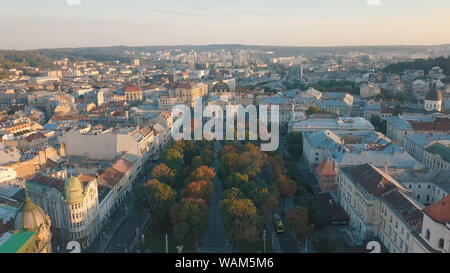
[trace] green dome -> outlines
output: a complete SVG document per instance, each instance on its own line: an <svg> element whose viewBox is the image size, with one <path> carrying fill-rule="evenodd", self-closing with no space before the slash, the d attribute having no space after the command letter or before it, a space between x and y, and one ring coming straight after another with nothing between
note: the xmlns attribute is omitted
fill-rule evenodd
<svg viewBox="0 0 450 273"><path fill-rule="evenodd" d="M48 225L47 217L42 208L33 203L27 194L25 202L22 206L17 213L15 218L14 227L16 230L25 229L37 230L42 224Z"/></svg>
<svg viewBox="0 0 450 273"><path fill-rule="evenodd" d="M83 200L83 189L82 184L79 179L78 177L72 177L68 179L67 179L65 183L65 199L68 204L72 204L81 203Z"/></svg>

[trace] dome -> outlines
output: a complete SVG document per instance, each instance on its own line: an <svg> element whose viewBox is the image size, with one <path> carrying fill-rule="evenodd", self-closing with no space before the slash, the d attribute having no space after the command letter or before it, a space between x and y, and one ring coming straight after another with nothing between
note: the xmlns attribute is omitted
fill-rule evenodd
<svg viewBox="0 0 450 273"><path fill-rule="evenodd" d="M45 225L43 226L47 226L50 224L47 216L44 212L42 208L33 203L27 195L25 202L21 208L18 212L15 218L14 227L16 230L21 229L27 229L38 230L40 226Z"/></svg>
<svg viewBox="0 0 450 273"><path fill-rule="evenodd" d="M434 85L432 89L426 93L425 100L436 101L442 101L442 93L438 90L436 89L436 85Z"/></svg>
<svg viewBox="0 0 450 273"><path fill-rule="evenodd" d="M68 204L74 204L82 202L83 198L83 189L82 184L79 179L78 177L71 177L65 181L65 199Z"/></svg>
<svg viewBox="0 0 450 273"><path fill-rule="evenodd" d="M222 81L220 81L214 85L212 91L213 92L230 92L230 88L227 84Z"/></svg>

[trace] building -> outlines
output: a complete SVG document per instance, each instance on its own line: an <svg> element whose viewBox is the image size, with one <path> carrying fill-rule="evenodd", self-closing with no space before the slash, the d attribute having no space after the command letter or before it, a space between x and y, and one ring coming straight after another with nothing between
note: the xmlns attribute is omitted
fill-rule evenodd
<svg viewBox="0 0 450 273"><path fill-rule="evenodd" d="M124 90L126 100L129 101L141 101L143 100L143 96L141 88L136 85L132 84L134 85L127 85Z"/></svg>
<svg viewBox="0 0 450 273"><path fill-rule="evenodd" d="M328 130L324 130L309 134L305 134L303 138L303 156L309 167L314 168L326 159L337 168L341 166L347 166L360 165L365 163L369 163L381 168L387 167L396 168L421 168L423 165L407 153L406 150L393 143L382 134L378 132L361 132L337 134Z"/></svg>
<svg viewBox="0 0 450 273"><path fill-rule="evenodd" d="M436 85L437 84L434 84L430 91L428 91L425 97L424 102L424 109L427 111L441 111L442 109L442 102L443 100L441 91L437 90Z"/></svg>
<svg viewBox="0 0 450 273"><path fill-rule="evenodd" d="M375 130L374 126L368 121L366 119L359 117L333 117L316 115L318 116L308 118L306 121L295 121L289 122L289 132L293 132L312 133L318 131L325 130L329 130L338 133L347 133L359 131L368 132Z"/></svg>
<svg viewBox="0 0 450 273"><path fill-rule="evenodd" d="M65 145L65 152L67 156L83 156L91 159L108 160L113 160L124 153L128 153L141 156L145 153L150 151L150 147L154 140L154 130L146 125L141 127L117 129L113 128L105 130L95 130L90 127L84 129L76 128L64 133L63 135L59 137L59 143Z"/></svg>
<svg viewBox="0 0 450 273"><path fill-rule="evenodd" d="M380 219L379 214L381 210L381 196L397 187L389 177L383 172L377 168L369 164L339 168L338 177L338 185L339 189L337 195L341 205L349 215L350 219L349 224L349 228L355 240L359 242L376 238L379 232Z"/></svg>
<svg viewBox="0 0 450 273"><path fill-rule="evenodd" d="M88 247L100 230L99 219L99 208L98 187L97 180L93 177L86 175L81 175L77 177L71 177L65 180L39 175L27 180L26 187L31 200L40 205L45 212L51 217L53 223L52 228L57 244L64 247L70 241L75 241L79 242L82 249Z"/></svg>
<svg viewBox="0 0 450 273"><path fill-rule="evenodd" d="M420 235L423 240L433 249L427 252L433 252L450 253L450 195L447 195L446 197L435 203L425 208L424 215L422 231Z"/></svg>
<svg viewBox="0 0 450 273"><path fill-rule="evenodd" d="M443 199L446 195L450 194L450 181L448 178L450 175L450 170L444 171L434 170L426 168L412 170L410 169L387 169L387 173L404 186L415 198L425 205L429 205Z"/></svg>
<svg viewBox="0 0 450 273"><path fill-rule="evenodd" d="M422 212L423 206L419 203L415 201L405 193L399 190L393 190L382 196L380 219L379 234L378 236L383 244L390 253L409 253L413 252L413 246L418 238L417 238L422 229L424 213Z"/></svg>
<svg viewBox="0 0 450 273"><path fill-rule="evenodd" d="M405 137L405 147L410 154L415 158L426 166L431 169L440 170L446 170L450 169L450 135L447 133L437 133L433 134L415 134L409 135Z"/></svg>
<svg viewBox="0 0 450 273"><path fill-rule="evenodd" d="M386 135L395 143L401 146L405 146L405 140L406 136L413 134L424 134L447 133L450 131L450 118L447 117L440 114L436 115L426 116L394 116L387 119L387 130Z"/></svg>
<svg viewBox="0 0 450 273"><path fill-rule="evenodd" d="M50 230L51 226L51 221L49 216L44 212L42 208L33 203L29 197L27 196L25 201L17 213L14 220L14 229L5 233L0 238L0 253L52 253L52 247L51 242L52 238L52 234Z"/></svg>
<svg viewBox="0 0 450 273"><path fill-rule="evenodd" d="M336 177L335 167L333 166L331 162L326 159L324 160L323 160L321 164L314 169L314 174L315 174L318 181L319 181L319 185L322 192L336 192L337 190L337 185L335 181Z"/></svg>
<svg viewBox="0 0 450 273"><path fill-rule="evenodd" d="M193 107L195 99L205 97L208 93L208 89L207 84L202 83L188 82L180 82L175 85L175 87L169 90L169 97L173 97L177 98L181 101L191 107Z"/></svg>
<svg viewBox="0 0 450 273"><path fill-rule="evenodd" d="M359 84L361 98L365 98L374 97L381 93L381 91L380 87L376 84L369 82L364 81Z"/></svg>
<svg viewBox="0 0 450 273"><path fill-rule="evenodd" d="M299 66L290 66L288 70L288 79L294 81L301 80L302 78L302 68Z"/></svg>
<svg viewBox="0 0 450 273"><path fill-rule="evenodd" d="M349 226L354 241L358 243L369 240L379 240L389 252L394 253L449 253L450 234L449 229L450 216L449 195L447 195L434 204L426 206L414 197L413 192L387 173L369 164L357 166L340 168L338 175L338 200L350 217Z"/></svg>

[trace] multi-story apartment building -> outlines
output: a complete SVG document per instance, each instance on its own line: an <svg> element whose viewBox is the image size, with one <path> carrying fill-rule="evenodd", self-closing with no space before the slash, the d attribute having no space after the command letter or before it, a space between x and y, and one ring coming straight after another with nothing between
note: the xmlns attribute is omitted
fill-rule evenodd
<svg viewBox="0 0 450 273"><path fill-rule="evenodd" d="M450 134L446 133L440 134L417 134L409 135L405 137L405 147L410 154L426 166L431 169L440 170L446 170L450 169Z"/></svg>
<svg viewBox="0 0 450 273"><path fill-rule="evenodd" d="M180 99L186 104L191 107L193 107L195 99L200 98L207 95L208 93L208 85L204 83L186 82L179 82L181 83L177 83L173 89L169 90L169 97L175 97Z"/></svg>
<svg viewBox="0 0 450 273"><path fill-rule="evenodd" d="M81 175L78 177L71 177L65 180L39 175L36 176L28 180L26 184L27 192L32 201L41 207L49 215L52 220L52 225L53 233L57 240L58 244L64 245L68 242L74 240L79 242L82 248L88 247L100 230L99 221L99 200L97 180L93 177L85 175Z"/></svg>
<svg viewBox="0 0 450 273"><path fill-rule="evenodd" d="M117 129L111 128L107 130L96 131L89 128L82 129L76 128L64 133L63 135L59 137L59 143L64 144L67 157L68 156L85 156L91 159L102 159L111 160L124 153L128 153L140 156L149 151L150 151L150 147L154 140L154 133L153 129L147 126L141 127Z"/></svg>
<svg viewBox="0 0 450 273"><path fill-rule="evenodd" d="M388 119L387 120L387 130L386 135L396 143L402 146L406 145L405 144L405 140L406 136L413 134L425 134L444 133L448 133L450 130L450 118L446 117L439 113L435 115L423 116L394 116Z"/></svg>
<svg viewBox="0 0 450 273"><path fill-rule="evenodd" d="M369 164L340 168L338 174L338 200L350 217L349 226L353 239L358 243L369 240L379 240L390 253L419 253L441 252L448 253L450 249L450 206L448 202L450 198L448 194L437 202L427 207L414 197L414 193L387 173Z"/></svg>

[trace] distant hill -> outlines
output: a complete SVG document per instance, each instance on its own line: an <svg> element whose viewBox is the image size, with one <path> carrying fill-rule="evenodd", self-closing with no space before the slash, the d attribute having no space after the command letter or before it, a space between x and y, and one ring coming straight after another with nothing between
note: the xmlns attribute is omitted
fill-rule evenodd
<svg viewBox="0 0 450 273"><path fill-rule="evenodd" d="M132 57L124 54L125 51L134 51L138 54L141 52L151 52L174 49L204 51L223 49L232 50L240 49L268 51L274 52L276 56L287 56L310 55L326 53L327 54L344 54L350 51L360 51L369 54L374 54L381 53L386 51L408 53L412 54L422 52L429 49L435 49L443 47L448 47L448 45L424 46L351 46L329 47L310 47L288 46L264 46L233 44L213 44L209 45L195 45L157 46L122 46L70 48L41 49L20 51L16 50L0 50L0 68L11 69L26 66L33 66L43 68L47 68L52 65L51 60L66 58L72 61L88 60L92 60L105 62L117 60L123 62L129 62Z"/></svg>
<svg viewBox="0 0 450 273"><path fill-rule="evenodd" d="M401 62L394 64L389 65L384 68L383 71L389 73L394 73L398 74L408 69L419 69L424 70L426 74L432 67L439 66L442 70L443 68L443 72L446 76L450 76L450 57L445 58L441 56L441 57L430 59L417 59L413 61L409 62Z"/></svg>

